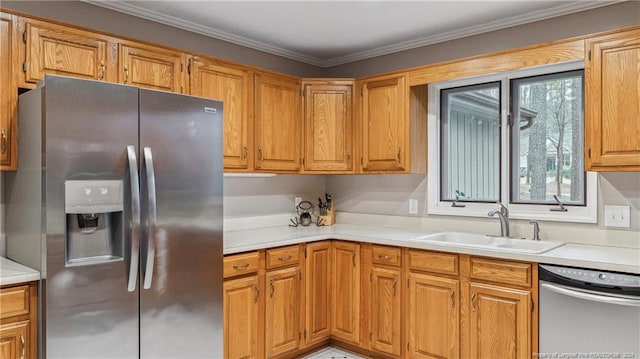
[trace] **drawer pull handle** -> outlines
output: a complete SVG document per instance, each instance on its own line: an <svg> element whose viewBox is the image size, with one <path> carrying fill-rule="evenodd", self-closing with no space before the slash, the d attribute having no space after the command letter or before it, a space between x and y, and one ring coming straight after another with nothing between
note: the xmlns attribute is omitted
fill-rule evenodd
<svg viewBox="0 0 640 359"><path fill-rule="evenodd" d="M0 130L0 137L1 135L0 144L0 153L2 154L6 154L7 150L7 132L4 128Z"/></svg>
<svg viewBox="0 0 640 359"><path fill-rule="evenodd" d="M392 258L392 256L388 255L379 255L378 257L381 259L387 260L391 260Z"/></svg>
<svg viewBox="0 0 640 359"><path fill-rule="evenodd" d="M472 294L471 299L471 303L472 309L475 313L476 309L476 305L475 301L476 297L476 293L475 290Z"/></svg>
<svg viewBox="0 0 640 359"><path fill-rule="evenodd" d="M25 342L24 335L21 334L20 336L21 346L22 347L21 354L20 358L23 359L25 358L25 349L26 347Z"/></svg>
<svg viewBox="0 0 640 359"><path fill-rule="evenodd" d="M258 301L259 296L260 292L259 293L259 288L255 283L254 285L255 295L254 299L254 303L257 303Z"/></svg>
<svg viewBox="0 0 640 359"><path fill-rule="evenodd" d="M455 290L453 289L451 289L450 294L452 308L455 308Z"/></svg>
<svg viewBox="0 0 640 359"><path fill-rule="evenodd" d="M244 263L246 264L237 265L233 265L233 267L235 270L239 270L246 269L249 267L249 263Z"/></svg>
<svg viewBox="0 0 640 359"><path fill-rule="evenodd" d="M271 290L270 296L272 299L275 292L275 288L274 281L272 280L270 280L270 284Z"/></svg>
<svg viewBox="0 0 640 359"><path fill-rule="evenodd" d="M99 78L100 80L104 80L105 74L105 66L104 61L100 61L100 73Z"/></svg>
<svg viewBox="0 0 640 359"><path fill-rule="evenodd" d="M291 259L292 257L292 255L288 255L286 256L281 256L277 258L281 261L287 261Z"/></svg>

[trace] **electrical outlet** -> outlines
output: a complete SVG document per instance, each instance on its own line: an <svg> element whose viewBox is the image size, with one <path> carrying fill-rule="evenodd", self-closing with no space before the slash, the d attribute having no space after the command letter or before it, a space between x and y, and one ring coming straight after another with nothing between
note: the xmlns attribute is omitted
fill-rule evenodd
<svg viewBox="0 0 640 359"><path fill-rule="evenodd" d="M409 199L409 214L417 214L418 212L418 200L416 199Z"/></svg>
<svg viewBox="0 0 640 359"><path fill-rule="evenodd" d="M630 228L630 206L622 206L604 205L604 225L608 227L615 227Z"/></svg>
<svg viewBox="0 0 640 359"><path fill-rule="evenodd" d="M295 197L294 202L294 207L297 208L297 207L302 201L302 197Z"/></svg>

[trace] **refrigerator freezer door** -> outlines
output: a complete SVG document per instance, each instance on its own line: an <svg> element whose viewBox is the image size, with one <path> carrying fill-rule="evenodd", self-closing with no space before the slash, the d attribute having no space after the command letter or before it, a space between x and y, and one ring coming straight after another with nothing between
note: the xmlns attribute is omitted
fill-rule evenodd
<svg viewBox="0 0 640 359"><path fill-rule="evenodd" d="M45 328L43 354L48 358L137 358L139 352L138 329L138 294L136 288L131 292L127 290L129 267L131 256L131 218L130 183L127 162L127 145L138 146L138 91L134 88L94 81L84 81L48 75L45 80L42 124L44 137L44 197L46 238L43 258L46 275L43 284L43 324ZM91 221L92 230L78 229L77 214L65 214L65 181L90 181L99 187L100 181L123 181L123 209L105 213L85 214ZM78 253L90 252L91 256L86 258L69 258L70 239Z"/></svg>
<svg viewBox="0 0 640 359"><path fill-rule="evenodd" d="M141 282L150 289L141 289L140 298L141 358L222 358L222 211L222 104L218 101L140 89L140 174L142 201ZM149 252L155 255L154 260L148 260ZM155 184L155 191L148 187ZM151 197L155 193L155 205Z"/></svg>

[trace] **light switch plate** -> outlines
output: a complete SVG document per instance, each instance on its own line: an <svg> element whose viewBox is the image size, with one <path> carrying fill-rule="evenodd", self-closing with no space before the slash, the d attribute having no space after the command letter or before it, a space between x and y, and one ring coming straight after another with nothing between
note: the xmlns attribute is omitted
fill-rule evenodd
<svg viewBox="0 0 640 359"><path fill-rule="evenodd" d="M418 200L416 199L409 199L409 214L417 214L418 212Z"/></svg>
<svg viewBox="0 0 640 359"><path fill-rule="evenodd" d="M604 205L604 225L608 227L615 227L630 228L630 206Z"/></svg>

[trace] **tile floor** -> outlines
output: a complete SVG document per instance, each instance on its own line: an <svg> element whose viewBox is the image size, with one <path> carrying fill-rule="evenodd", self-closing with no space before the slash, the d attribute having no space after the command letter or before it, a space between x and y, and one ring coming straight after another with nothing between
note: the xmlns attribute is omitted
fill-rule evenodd
<svg viewBox="0 0 640 359"><path fill-rule="evenodd" d="M304 357L301 359L365 359L365 357L362 357L355 354L331 347L327 347L329 348L324 348L319 350Z"/></svg>

